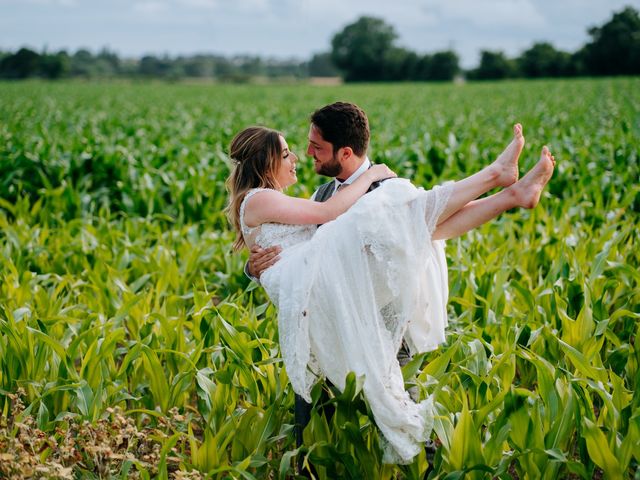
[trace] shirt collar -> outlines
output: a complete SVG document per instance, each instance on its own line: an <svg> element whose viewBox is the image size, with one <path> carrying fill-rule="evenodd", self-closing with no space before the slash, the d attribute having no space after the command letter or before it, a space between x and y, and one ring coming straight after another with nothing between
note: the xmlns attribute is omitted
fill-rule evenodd
<svg viewBox="0 0 640 480"><path fill-rule="evenodd" d="M339 181L336 177L334 180L335 184L335 188L342 184L349 185L354 182L357 178L371 167L371 162L367 156L359 168L349 177L343 182Z"/></svg>

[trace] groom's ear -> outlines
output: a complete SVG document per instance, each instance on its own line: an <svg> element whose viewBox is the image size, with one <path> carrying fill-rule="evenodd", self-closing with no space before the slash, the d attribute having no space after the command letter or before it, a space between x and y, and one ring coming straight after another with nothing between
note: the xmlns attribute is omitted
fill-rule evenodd
<svg viewBox="0 0 640 480"><path fill-rule="evenodd" d="M338 151L338 158L341 160L349 160L354 154L352 148L348 146L344 147L341 147Z"/></svg>

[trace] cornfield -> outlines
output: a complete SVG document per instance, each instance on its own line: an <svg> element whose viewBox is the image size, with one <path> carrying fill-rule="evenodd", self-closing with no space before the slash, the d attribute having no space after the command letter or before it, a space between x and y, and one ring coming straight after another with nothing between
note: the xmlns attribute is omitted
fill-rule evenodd
<svg viewBox="0 0 640 480"><path fill-rule="evenodd" d="M206 85L103 83L2 83L0 89L0 478L294 478L297 455L314 465L319 478L417 479L500 478L640 478L640 321L640 79L587 79L566 81L522 81L476 84L403 84L318 87L303 85ZM368 113L372 134L369 156L424 187L467 176L493 160L510 139L512 123L522 122L527 143L521 159L521 173L532 167L543 144L549 145L558 162L554 176L535 210L515 210L447 244L450 289L448 341L436 351L416 356L403 370L407 386L417 386L421 396L434 394L438 413L433 438L439 446L431 468L424 452L409 465L383 465L378 433L357 380L351 375L344 392L328 389L335 414L328 419L319 404L327 399L320 384L313 390L317 404L298 450L293 436L293 395L278 349L277 313L259 286L249 282L242 270L248 255L231 252L233 234L222 212L227 201L224 183L230 169L226 151L232 136L246 125L261 124L283 131L293 152L305 152L309 115L315 108L336 100L354 101ZM302 155L292 195L309 196L321 181Z"/></svg>

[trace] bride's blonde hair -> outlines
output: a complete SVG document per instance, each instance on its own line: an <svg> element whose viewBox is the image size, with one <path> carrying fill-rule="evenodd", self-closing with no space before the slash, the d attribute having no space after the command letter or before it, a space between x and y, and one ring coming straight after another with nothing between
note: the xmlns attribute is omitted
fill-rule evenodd
<svg viewBox="0 0 640 480"><path fill-rule="evenodd" d="M259 126L253 126L244 129L235 136L230 145L230 156L233 164L231 173L226 182L227 189L229 193L229 203L225 211L236 232L236 238L232 247L237 250L246 246L242 233L240 222L240 207L246 193L253 188L278 188L275 178L282 157L282 146L280 140L281 134L275 130Z"/></svg>

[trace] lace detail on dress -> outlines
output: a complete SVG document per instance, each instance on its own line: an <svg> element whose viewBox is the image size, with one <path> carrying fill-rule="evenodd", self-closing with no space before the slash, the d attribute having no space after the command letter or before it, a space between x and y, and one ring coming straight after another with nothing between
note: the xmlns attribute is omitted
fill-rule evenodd
<svg viewBox="0 0 640 480"><path fill-rule="evenodd" d="M310 239L317 229L317 225L290 225L270 223L260 225L261 229L256 238L256 243L264 248L276 245L278 245L285 249Z"/></svg>
<svg viewBox="0 0 640 480"><path fill-rule="evenodd" d="M244 220L244 216L246 204L249 198L258 192L268 190L265 188L255 188L250 190L246 193L244 198L241 203L240 208L239 214L240 218L240 222L242 233L246 240L252 233L255 229L260 227L248 227Z"/></svg>

